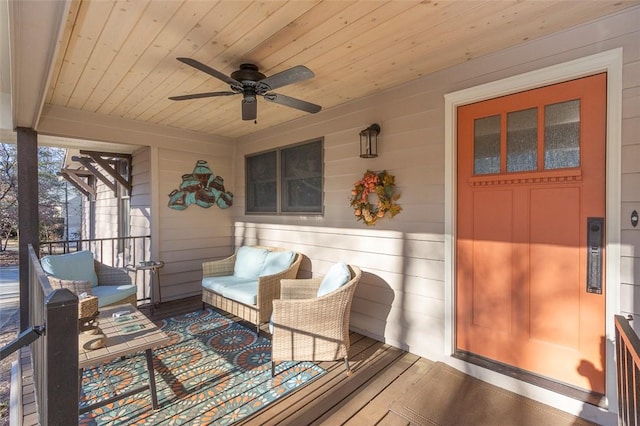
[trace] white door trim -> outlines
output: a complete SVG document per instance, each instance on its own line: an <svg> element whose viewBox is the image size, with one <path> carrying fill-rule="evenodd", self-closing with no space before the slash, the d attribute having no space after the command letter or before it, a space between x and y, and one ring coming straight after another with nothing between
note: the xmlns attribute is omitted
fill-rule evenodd
<svg viewBox="0 0 640 426"><path fill-rule="evenodd" d="M606 306L606 392L610 411L617 412L614 346L614 314L619 313L620 273L621 148L622 104L622 47L567 62L451 93L445 94L445 334L444 351L445 361L460 367L461 362L450 357L455 348L455 266L456 216L457 212L456 199L457 128L456 112L458 106L595 74L601 72L607 72L606 191ZM546 402L544 396L526 395L552 405L564 405L557 407L568 411L584 408L556 395ZM522 383L505 377L492 378L507 387L523 390ZM463 365L467 372L485 379L492 374L475 366ZM505 385L505 380L516 382Z"/></svg>

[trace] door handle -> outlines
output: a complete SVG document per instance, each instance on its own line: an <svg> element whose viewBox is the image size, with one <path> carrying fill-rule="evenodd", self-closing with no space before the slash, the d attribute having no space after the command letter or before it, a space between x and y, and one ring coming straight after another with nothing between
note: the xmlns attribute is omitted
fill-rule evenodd
<svg viewBox="0 0 640 426"><path fill-rule="evenodd" d="M602 285L603 279L602 274L603 266L604 218L594 217L589 217L587 220L587 278L586 291L589 293L602 294Z"/></svg>

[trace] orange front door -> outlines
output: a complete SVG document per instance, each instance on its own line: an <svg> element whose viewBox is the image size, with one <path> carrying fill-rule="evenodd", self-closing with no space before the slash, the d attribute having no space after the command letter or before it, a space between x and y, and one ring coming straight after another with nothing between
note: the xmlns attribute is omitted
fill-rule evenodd
<svg viewBox="0 0 640 426"><path fill-rule="evenodd" d="M606 73L468 105L458 108L458 124L456 282L456 349L574 386L604 394L604 365L605 299L604 264Z"/></svg>

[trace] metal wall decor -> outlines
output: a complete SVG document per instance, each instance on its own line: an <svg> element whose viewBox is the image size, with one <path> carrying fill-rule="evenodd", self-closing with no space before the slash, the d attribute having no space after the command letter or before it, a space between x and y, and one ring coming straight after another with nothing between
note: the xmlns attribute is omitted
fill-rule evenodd
<svg viewBox="0 0 640 426"><path fill-rule="evenodd" d="M206 161L202 160L198 160L192 173L182 175L182 182L179 188L172 191L169 195L168 207L177 210L185 210L189 205L194 204L204 208L209 208L215 204L222 209L226 209L232 205L233 194L225 190L222 177L214 174L209 167Z"/></svg>

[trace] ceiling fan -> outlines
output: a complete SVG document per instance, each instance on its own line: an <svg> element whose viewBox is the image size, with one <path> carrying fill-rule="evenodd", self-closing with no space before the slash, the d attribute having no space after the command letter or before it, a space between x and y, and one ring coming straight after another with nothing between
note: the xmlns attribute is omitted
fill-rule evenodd
<svg viewBox="0 0 640 426"><path fill-rule="evenodd" d="M305 66L299 65L268 77L261 73L256 65L247 63L240 65L239 69L233 72L230 77L194 59L179 57L177 60L208 74L230 85L231 91L210 92L168 97L169 99L177 101L210 97L227 96L239 94L243 94L242 107L242 120L255 120L257 116L257 96L262 96L265 100L311 113L316 113L321 110L321 106L270 91L275 89L314 77L314 73Z"/></svg>

